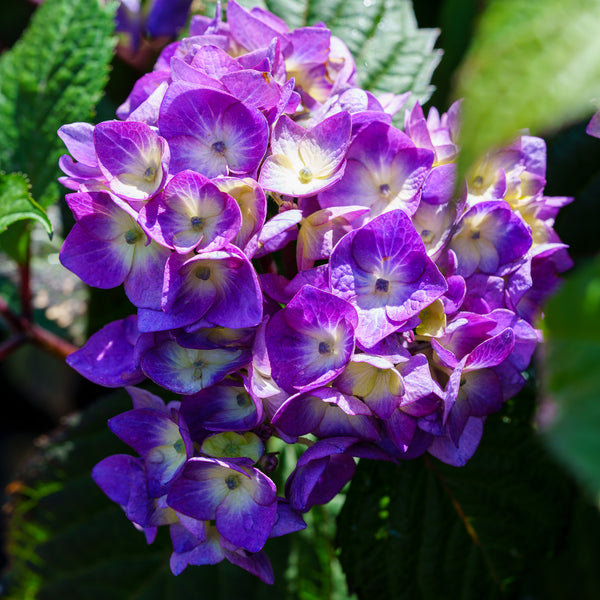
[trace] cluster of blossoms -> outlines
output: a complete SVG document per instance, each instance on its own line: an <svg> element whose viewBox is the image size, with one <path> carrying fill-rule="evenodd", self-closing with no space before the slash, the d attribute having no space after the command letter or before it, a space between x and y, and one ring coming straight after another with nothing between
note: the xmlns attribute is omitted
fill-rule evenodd
<svg viewBox="0 0 600 600"><path fill-rule="evenodd" d="M402 461L428 453L451 465L464 465L479 444L485 419L525 384L524 375L541 334L533 327L542 303L571 263L552 226L557 210L571 199L544 196L546 150L543 140L523 134L510 147L490 153L474 166L460 194L455 194L459 104L441 116L433 108L426 119L418 103L405 109L406 95L377 97L358 87L354 62L346 46L321 24L290 31L282 20L261 9L246 10L232 0L227 4L227 20L193 17L190 36L165 48L152 71L138 81L113 122L68 124L58 131L72 156L62 156L63 184L75 192L66 196L76 221L61 250L61 262L89 285L106 288L122 285L138 313L105 326L67 361L90 380L109 387L127 386L134 408L109 420L109 428L138 454L109 456L95 467L93 477L151 542L159 525L169 525L173 544L171 570L177 575L188 565L213 564L225 558L271 583L273 575L263 547L267 539L304 528L302 513L333 498L353 476L356 458ZM308 445L279 495L271 476L278 459L269 449L271 438ZM138 385L147 378L182 398L168 403ZM392 125L392 115L405 110L404 131Z"/></svg>

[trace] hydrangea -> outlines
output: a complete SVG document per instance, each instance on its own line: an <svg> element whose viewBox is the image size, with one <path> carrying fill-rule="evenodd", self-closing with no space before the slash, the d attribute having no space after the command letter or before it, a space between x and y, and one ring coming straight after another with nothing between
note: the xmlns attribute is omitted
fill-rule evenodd
<svg viewBox="0 0 600 600"><path fill-rule="evenodd" d="M545 146L542 140L522 133L508 148L493 150L476 163L456 194L457 135L460 127L460 102L441 115L433 108L426 117L419 103L406 104L407 95L378 98L358 86L354 62L348 49L322 25L290 31L283 21L262 9L245 10L233 0L227 4L227 20L193 17L188 37L166 47L152 72L140 79L112 122L65 124L58 133L71 154L61 157L68 202L76 222L60 253L61 262L90 285L108 289L123 284L134 313L99 330L67 362L99 385L128 388L134 409L112 418L108 427L137 454L106 457L92 472L97 483L151 542L159 526L169 526L173 545L171 569L177 575L189 565L213 564L225 559L271 583L274 576L263 547L268 539L305 528L302 513L329 500L353 477L356 458L400 462L428 453L451 465L463 466L477 449L487 417L518 392L541 333L536 327L542 305L571 261L552 227L558 210L571 199L545 197ZM278 463L272 450L274 441L308 445L282 490L270 478ZM142 388L147 378L182 398L168 404ZM391 121L405 110L403 131ZM600 136L596 117L589 132Z"/></svg>

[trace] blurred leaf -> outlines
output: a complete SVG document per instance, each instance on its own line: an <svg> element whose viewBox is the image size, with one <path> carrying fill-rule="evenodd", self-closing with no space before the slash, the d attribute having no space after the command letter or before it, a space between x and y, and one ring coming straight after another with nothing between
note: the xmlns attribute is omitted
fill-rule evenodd
<svg viewBox="0 0 600 600"><path fill-rule="evenodd" d="M350 590L357 592L360 598L393 598L397 600L438 600L503 598L521 576L553 552L569 519L572 494L571 484L547 455L533 433L530 422L531 400L522 395L506 405L502 412L488 418L480 447L466 466L461 468L450 467L430 457L405 462L398 466L361 461L338 522L338 539L342 550L341 561L348 578Z"/></svg>
<svg viewBox="0 0 600 600"><path fill-rule="evenodd" d="M530 128L532 135L577 120L594 111L591 100L600 96L600 3L596 0L576 0L566 3L562 0L493 0L483 13L471 47L458 74L457 97L465 97L461 143L460 169L463 174L477 157L489 148L511 141L521 128Z"/></svg>
<svg viewBox="0 0 600 600"><path fill-rule="evenodd" d="M90 477L93 465L111 453L133 453L110 432L106 424L107 419L131 407L131 402L126 392L118 392L93 405L70 423L40 449L26 471L9 486L12 494L9 500L9 554L12 558L12 567L5 581L7 600L49 600L69 598L92 600L163 600L167 598L196 598L199 592L214 600L241 598L249 600L346 600L344 577L334 555L333 544L334 518L329 508L321 507L309 520L312 526L303 532L269 540L266 550L273 564L276 577L274 586L269 586L241 569L226 562L213 566L189 567L180 576L174 577L169 568L169 558L172 550L167 528L162 527L154 544L147 546L143 535L132 526L121 509L104 495Z"/></svg>
<svg viewBox="0 0 600 600"><path fill-rule="evenodd" d="M0 57L0 168L8 172L20 171L27 174L32 184L32 194L44 208L58 199L58 158L67 151L56 133L59 127L66 123L89 120L106 84L114 43L113 37L115 3L96 0L47 0L35 13L28 28L16 45Z"/></svg>
<svg viewBox="0 0 600 600"><path fill-rule="evenodd" d="M28 180L24 175L18 173L14 173L7 175L0 172L0 235L8 226L17 221L24 220L33 220L39 222L45 229L50 237L53 232L52 225L45 211L30 195L30 186Z"/></svg>
<svg viewBox="0 0 600 600"><path fill-rule="evenodd" d="M439 33L436 29L418 29L411 0L335 0L324 2L315 2L311 0L265 0L258 2L246 0L239 3L247 8L259 6L272 12L285 20L291 29L322 22L348 46L355 59L360 86L376 94L391 92L397 94L412 91L412 101L426 102L433 90L430 82L432 74L441 59L442 51L433 48Z"/></svg>
<svg viewBox="0 0 600 600"><path fill-rule="evenodd" d="M30 254L29 247L31 235L31 221L17 221L8 227L0 236L0 249L9 256L16 262L22 265L27 263Z"/></svg>
<svg viewBox="0 0 600 600"><path fill-rule="evenodd" d="M600 372L598 368L600 361L600 256L592 262L574 272L561 289L549 302L545 311L546 347L545 374L546 391L556 412L544 434L549 445L568 466L593 495L600 498Z"/></svg>
<svg viewBox="0 0 600 600"><path fill-rule="evenodd" d="M580 600L597 600L600 596L600 573L597 567L600 554L600 515L598 508L578 497L574 505L570 526L566 533L565 542L557 554L542 563L522 582L520 600L564 600L568 598L576 598Z"/></svg>

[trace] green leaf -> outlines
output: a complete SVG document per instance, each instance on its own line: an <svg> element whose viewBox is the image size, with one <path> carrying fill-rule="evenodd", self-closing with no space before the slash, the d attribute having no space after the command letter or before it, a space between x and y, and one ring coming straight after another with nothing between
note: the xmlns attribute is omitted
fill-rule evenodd
<svg viewBox="0 0 600 600"><path fill-rule="evenodd" d="M12 565L4 584L7 600L52 600L58 598L96 600L163 600L167 598L197 598L199 593L214 600L228 600L232 598L292 600L347 600L344 576L334 553L333 534L336 513L328 507L322 507L308 518L308 530L267 541L266 550L275 570L275 586L268 586L255 577L225 561L215 566L191 566L176 578L169 570L169 559L172 549L167 527L160 527L155 543L147 546L143 535L132 526L121 509L104 495L91 479L90 472L96 463L112 453L134 453L110 432L106 424L108 418L131 408L131 400L125 392L117 392L93 405L72 421L43 448L38 451L26 470L10 486L8 533L8 549ZM297 461L292 447L287 447L289 462Z"/></svg>
<svg viewBox="0 0 600 600"><path fill-rule="evenodd" d="M462 149L459 168L462 174L486 149L511 141L521 129L528 128L535 135L581 118L592 113L594 109L591 100L600 96L600 6L597 0L496 0L491 2L481 17L472 45L458 74L457 97L465 97L461 138Z"/></svg>
<svg viewBox="0 0 600 600"><path fill-rule="evenodd" d="M27 179L24 175L17 173L8 174L0 173L0 235L8 226L17 221L26 220L33 220L39 222L45 229L50 237L53 232L52 225L46 213L42 207L34 201L30 194L30 185Z"/></svg>
<svg viewBox="0 0 600 600"><path fill-rule="evenodd" d="M561 289L549 302L545 311L545 327L546 347L544 371L545 379L545 389L549 397L549 409L555 413L545 433L545 438L550 446L594 496L600 498L600 372L598 368L600 361L600 257L596 257L592 262L574 272Z"/></svg>
<svg viewBox="0 0 600 600"><path fill-rule="evenodd" d="M60 155L67 152L56 132L61 125L72 122L89 120L105 86L114 45L113 32L115 3L96 0L47 0L35 13L29 26L17 44L0 57L0 169L9 172L25 172L32 183L32 194L44 208L57 199L59 193L56 179L61 174L57 164Z"/></svg>
<svg viewBox="0 0 600 600"><path fill-rule="evenodd" d="M505 406L501 414L492 415L486 423L482 443L472 459L462 468L451 467L429 457L404 462L398 466L361 461L352 483L338 523L338 538L341 548L341 561L348 578L350 590L358 592L359 598L393 598L397 600L439 600L500 598L510 591L514 581L554 550L568 520L572 494L572 486L535 437L530 423L531 399L519 397Z"/></svg>
<svg viewBox="0 0 600 600"><path fill-rule="evenodd" d="M397 94L412 91L412 101L426 102L433 90L430 82L433 71L440 61L442 52L433 48L439 33L436 29L418 29L410 0L335 0L324 2L313 0L267 0L256 2L246 0L239 3L247 8L259 6L268 10L285 20L289 27L293 29L322 22L348 46L355 59L360 86L376 94L390 92Z"/></svg>

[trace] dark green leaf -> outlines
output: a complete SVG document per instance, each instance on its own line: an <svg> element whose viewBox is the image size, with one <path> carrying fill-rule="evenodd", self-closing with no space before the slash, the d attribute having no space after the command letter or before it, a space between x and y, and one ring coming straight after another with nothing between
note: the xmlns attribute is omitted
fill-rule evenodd
<svg viewBox="0 0 600 600"><path fill-rule="evenodd" d="M591 100L600 96L600 35L600 8L597 0L496 0L491 2L481 18L471 47L459 73L457 95L464 98L460 166L463 172L488 148L508 142L523 128L529 128L534 135L590 115L594 110Z"/></svg>
<svg viewBox="0 0 600 600"><path fill-rule="evenodd" d="M480 447L468 464L461 468L450 467L430 457L406 462L398 466L361 461L338 522L338 537L342 550L341 561L348 578L351 591L357 591L360 598L392 598L396 600L423 600L488 599L504 597L516 579L553 551L568 519L572 488L557 466L549 460L534 434L529 421L531 400L519 398L505 407L502 413L489 418Z"/></svg>
<svg viewBox="0 0 600 600"><path fill-rule="evenodd" d="M289 27L293 29L322 22L349 47L356 62L360 86L377 94L388 92L398 94L409 91L413 93L412 99L424 103L430 96L433 90L430 84L431 76L441 57L441 51L433 48L439 32L433 29L418 29L410 0L335 0L324 2L313 0L265 0L259 1L243 0L239 3L247 8L258 6L269 10L286 21Z"/></svg>
<svg viewBox="0 0 600 600"><path fill-rule="evenodd" d="M89 120L105 86L114 44L113 37L115 3L96 0L47 0L35 13L29 27L16 45L0 57L0 168L8 172L26 172L32 184L32 194L44 208L59 198L57 178L60 174L57 163L59 156L67 151L55 132L65 123Z"/></svg>
<svg viewBox="0 0 600 600"><path fill-rule="evenodd" d="M53 231L51 223L45 211L30 195L30 185L26 177L22 174L14 173L7 175L0 172L0 234L6 230L8 226L17 221L26 220L34 220L41 224L46 230L51 237Z"/></svg>
<svg viewBox="0 0 600 600"><path fill-rule="evenodd" d="M596 497L600 494L600 371L598 367L600 360L600 256L593 261L577 270L565 283L557 295L548 303L545 322L547 347L545 365L546 390L550 404L556 412L545 434L549 445Z"/></svg>

